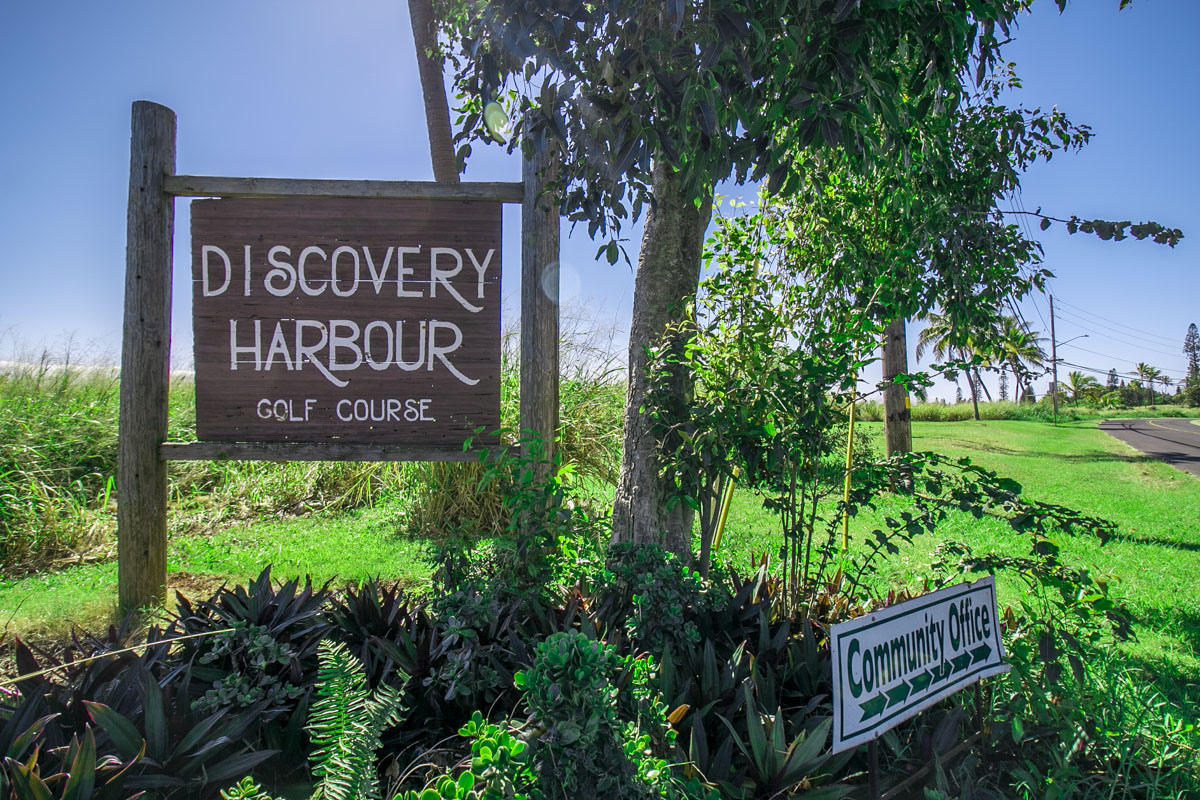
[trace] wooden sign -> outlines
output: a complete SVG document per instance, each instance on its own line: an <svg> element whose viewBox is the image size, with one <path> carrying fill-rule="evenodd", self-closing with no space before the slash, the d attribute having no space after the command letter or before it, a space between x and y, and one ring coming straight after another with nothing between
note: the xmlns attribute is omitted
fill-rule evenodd
<svg viewBox="0 0 1200 800"><path fill-rule="evenodd" d="M833 752L839 752L872 740L931 705L985 677L1008 671L1001 639L1001 624L996 609L994 578L989 576L971 584L961 584L893 605L852 620L830 626L830 643L833 671Z"/></svg>
<svg viewBox="0 0 1200 800"><path fill-rule="evenodd" d="M200 441L388 443L434 445L456 450L480 425L491 431L499 426L501 203L485 201L309 198L194 200L191 215L197 434Z"/></svg>

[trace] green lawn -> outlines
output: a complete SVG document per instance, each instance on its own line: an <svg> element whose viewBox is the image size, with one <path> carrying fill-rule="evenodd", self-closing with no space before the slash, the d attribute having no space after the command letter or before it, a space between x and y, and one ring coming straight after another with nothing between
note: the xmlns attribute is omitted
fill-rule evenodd
<svg viewBox="0 0 1200 800"><path fill-rule="evenodd" d="M242 580L256 576L266 564L273 564L273 573L281 578L310 575L317 581L353 581L378 575L418 583L428 580L429 567L422 558L426 542L396 534L401 507L395 498L369 508L299 517L269 519L253 524L240 524L211 534L177 537L170 544L168 556L168 588L204 596L223 582ZM108 624L115 614L117 574L116 562L78 566L60 572L0 581L0 627L9 633L26 637L54 636L74 626L93 629Z"/></svg>
<svg viewBox="0 0 1200 800"><path fill-rule="evenodd" d="M1113 593L1123 600L1138 622L1138 641L1126 648L1130 659L1145 666L1152 675L1180 690L1189 683L1188 697L1200 699L1200 549L1200 479L1145 456L1087 423L1054 427L1046 425L1024 426L1020 423L964 423L954 426L923 426L915 430L915 447L956 455L970 455L978 464L1018 479L1032 497L1081 509L1119 524L1118 538L1103 546L1086 536L1063 543L1068 560L1116 576ZM998 530L975 544L1005 548L1014 536Z"/></svg>
<svg viewBox="0 0 1200 800"><path fill-rule="evenodd" d="M1115 577L1111 591L1135 617L1137 640L1123 647L1122 660L1141 669L1169 695L1195 708L1200 702L1200 480L1141 454L1097 429L1094 420L1060 425L1018 421L914 423L914 447L957 457L968 456L977 464L1020 482L1029 498L1068 506L1118 523L1119 535L1103 547L1092 537L1068 537L1061 542L1064 561ZM880 575L887 584L913 586L925 577L933 548L944 539L967 541L976 552L994 551L1015 556L1027 554L1029 545L1004 522L955 513L934 536L920 537L887 562ZM763 512L756 498L747 493L736 496L730 519L725 557L744 565L752 554L777 549L779 539L773 518ZM887 498L877 513L866 513L851 521L852 540L861 541L883 514L895 514L905 506L900 498ZM1021 588L1000 578L1000 600L1012 599ZM880 433L879 423L866 423L873 432Z"/></svg>

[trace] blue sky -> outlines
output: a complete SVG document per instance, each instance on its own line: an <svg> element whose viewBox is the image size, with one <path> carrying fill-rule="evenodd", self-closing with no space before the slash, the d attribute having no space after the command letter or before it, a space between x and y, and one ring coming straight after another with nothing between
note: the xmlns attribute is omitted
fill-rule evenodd
<svg viewBox="0 0 1200 800"><path fill-rule="evenodd" d="M295 0L124 1L111 3L8 0L0 11L0 357L9 357L13 343L61 349L68 337L95 352L118 353L121 319L130 102L145 98L173 107L179 118L178 164L180 173L325 178L430 179L431 172L406 6L402 1L336 3ZM1075 1L1061 18L1045 0L1023 22L1007 52L1026 82L1022 97L1028 105L1059 105L1077 122L1093 125L1097 137L1081 154L1058 157L1025 176L1022 203L1054 214L1157 221L1183 229L1190 236L1175 250L1142 242L1107 243L1054 228L1042 235L1055 298L1062 301L1058 339L1089 335L1062 349L1061 356L1086 367L1127 369L1144 360L1174 377L1183 374L1182 340L1189 322L1200 322L1200 286L1195 269L1200 238L1199 162L1194 151L1200 74L1192 40L1200 24L1200 5L1191 0L1140 0L1121 13L1116 0ZM563 294L567 303L627 326L632 296L631 269L592 261L595 248L580 229L563 247ZM187 201L177 202L174 339L175 363L186 363L191 344ZM520 164L497 148L476 148L466 179L517 180ZM506 297L516 296L518 209L508 208L505 218ZM1045 297L1025 304L1026 317L1044 331Z"/></svg>

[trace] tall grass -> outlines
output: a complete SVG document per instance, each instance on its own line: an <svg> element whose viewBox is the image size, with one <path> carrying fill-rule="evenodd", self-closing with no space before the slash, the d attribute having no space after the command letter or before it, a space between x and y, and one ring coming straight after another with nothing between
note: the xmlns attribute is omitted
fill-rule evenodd
<svg viewBox="0 0 1200 800"><path fill-rule="evenodd" d="M6 363L0 371L0 573L19 574L84 561L104 560L114 555L119 388L115 368L77 368L68 358L47 355ZM171 534L208 532L221 526L267 514L301 514L369 505L384 497L404 497L405 518L397 526L425 537L466 530L483 534L508 527L496 492L477 492L482 472L479 463L291 462L224 461L220 462L171 462L168 470ZM601 484L615 482L620 450L624 382L614 344L616 336L610 323L567 311L561 340L560 453L578 476ZM519 420L519 346L516 331L505 334L502 356L501 419L514 442ZM168 438L173 441L195 441L195 387L190 375L178 374L171 381Z"/></svg>
<svg viewBox="0 0 1200 800"><path fill-rule="evenodd" d="M0 562L7 571L30 564L52 562L74 552L89 549L103 539L103 520L96 514L109 506L114 486L117 440L117 387L111 371L83 370L44 356L36 364L9 364L0 375Z"/></svg>

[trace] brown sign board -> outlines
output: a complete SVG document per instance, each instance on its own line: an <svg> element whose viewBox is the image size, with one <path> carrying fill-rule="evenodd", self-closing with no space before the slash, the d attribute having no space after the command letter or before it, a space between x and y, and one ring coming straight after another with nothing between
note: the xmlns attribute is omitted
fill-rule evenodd
<svg viewBox="0 0 1200 800"><path fill-rule="evenodd" d="M201 441L394 443L430 445L456 449L480 426L491 432L499 426L501 206L497 201L302 198L197 200L191 204L192 262L197 435Z"/></svg>

